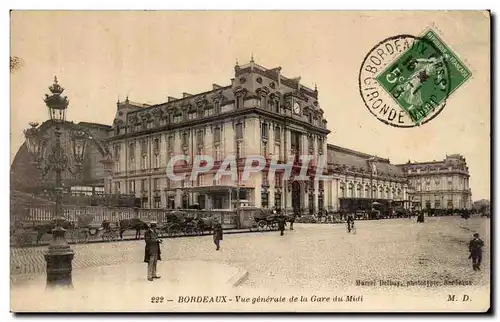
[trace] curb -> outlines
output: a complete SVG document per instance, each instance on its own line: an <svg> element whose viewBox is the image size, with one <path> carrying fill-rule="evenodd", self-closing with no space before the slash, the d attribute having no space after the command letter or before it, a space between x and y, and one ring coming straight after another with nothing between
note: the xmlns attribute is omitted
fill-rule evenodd
<svg viewBox="0 0 500 322"><path fill-rule="evenodd" d="M237 287L243 283L248 279L249 273L247 270L240 268L238 272L230 278L226 284L227 284L232 287Z"/></svg>
<svg viewBox="0 0 500 322"><path fill-rule="evenodd" d="M81 245L101 243L120 242L136 241L145 239L142 235L139 239L125 237L124 239L120 240L120 239L113 241L103 240L101 239L89 240L85 243L78 243L68 242L69 245ZM239 234L258 233L277 232L273 230L252 231L247 229L245 230L232 230L224 231L223 233L224 235ZM212 234L205 233L198 235L185 235L169 237L161 237L161 239L189 238L199 237L206 236L212 236ZM14 246L13 248L19 249L45 247L51 244L44 242L37 245L30 245L22 247ZM11 246L12 249L12 243Z"/></svg>

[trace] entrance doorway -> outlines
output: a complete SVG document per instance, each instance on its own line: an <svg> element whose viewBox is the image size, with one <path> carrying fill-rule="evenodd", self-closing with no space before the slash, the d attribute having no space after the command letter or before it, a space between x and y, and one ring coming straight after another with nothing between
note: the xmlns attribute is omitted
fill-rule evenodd
<svg viewBox="0 0 500 322"><path fill-rule="evenodd" d="M292 184L292 204L293 212L296 213L300 213L301 204L300 202L301 198L300 189L300 185L298 181L294 181Z"/></svg>

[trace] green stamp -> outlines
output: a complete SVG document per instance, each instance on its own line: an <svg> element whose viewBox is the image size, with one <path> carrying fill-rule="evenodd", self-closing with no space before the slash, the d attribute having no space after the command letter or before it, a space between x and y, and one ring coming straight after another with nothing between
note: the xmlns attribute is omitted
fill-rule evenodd
<svg viewBox="0 0 500 322"><path fill-rule="evenodd" d="M422 37L416 37L411 46L376 76L376 81L389 95L408 115L414 124L420 124L423 120L428 119L445 105L447 98L471 77L471 72L459 58L441 39L433 30L427 30Z"/></svg>

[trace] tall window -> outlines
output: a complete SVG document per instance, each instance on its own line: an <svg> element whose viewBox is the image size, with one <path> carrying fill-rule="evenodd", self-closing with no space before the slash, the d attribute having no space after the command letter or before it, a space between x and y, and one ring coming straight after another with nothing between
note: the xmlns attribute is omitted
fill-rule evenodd
<svg viewBox="0 0 500 322"><path fill-rule="evenodd" d="M115 185L115 194L120 194L121 192L120 182L116 182Z"/></svg>
<svg viewBox="0 0 500 322"><path fill-rule="evenodd" d="M146 179L142 179L141 182L141 190L142 192L147 191L148 191L147 186L147 181Z"/></svg>
<svg viewBox="0 0 500 322"><path fill-rule="evenodd" d="M243 124L241 123L237 123L236 126L236 139L239 140L243 139Z"/></svg>
<svg viewBox="0 0 500 322"><path fill-rule="evenodd" d="M220 143L221 141L221 129L218 127L217 126L214 130L214 143Z"/></svg>
<svg viewBox="0 0 500 322"><path fill-rule="evenodd" d="M269 202L268 197L269 199L269 194L267 190L263 190L261 193L261 204L262 208L267 209L269 206Z"/></svg>
<svg viewBox="0 0 500 322"><path fill-rule="evenodd" d="M197 145L202 145L204 144L203 131L204 130L198 130L197 133Z"/></svg>
<svg viewBox="0 0 500 322"><path fill-rule="evenodd" d="M221 152L220 145L216 145L214 148L214 161L221 161Z"/></svg>
<svg viewBox="0 0 500 322"><path fill-rule="evenodd" d="M274 132L274 138L276 142L281 142L281 128L279 127L275 127Z"/></svg>
<svg viewBox="0 0 500 322"><path fill-rule="evenodd" d="M129 144L129 161L130 165L129 166L131 170L135 170L135 143L133 142Z"/></svg>
<svg viewBox="0 0 500 322"><path fill-rule="evenodd" d="M159 190L159 178L155 178L153 181L153 186L155 191L158 190Z"/></svg>
<svg viewBox="0 0 500 322"><path fill-rule="evenodd" d="M318 138L318 152L319 154L323 154L323 145L324 143L323 138Z"/></svg>
<svg viewBox="0 0 500 322"><path fill-rule="evenodd" d="M154 207L157 208L161 208L161 196L155 196L154 199Z"/></svg>
<svg viewBox="0 0 500 322"><path fill-rule="evenodd" d="M160 156L159 152L156 152L154 156L154 168L156 169L160 168Z"/></svg>
<svg viewBox="0 0 500 322"><path fill-rule="evenodd" d="M268 124L266 123L262 123L261 128L261 139L267 139L268 137Z"/></svg>
<svg viewBox="0 0 500 322"><path fill-rule="evenodd" d="M311 152L314 148L314 145L313 140L314 140L312 136L308 136L308 147Z"/></svg>
<svg viewBox="0 0 500 322"><path fill-rule="evenodd" d="M115 148L115 167L115 172L120 172L120 151L121 153L120 145L116 145Z"/></svg>
<svg viewBox="0 0 500 322"><path fill-rule="evenodd" d="M129 193L131 194L135 194L135 180L131 180L129 183Z"/></svg>
<svg viewBox="0 0 500 322"><path fill-rule="evenodd" d="M236 146L236 158L238 159L242 157L242 143L241 141L237 141Z"/></svg>
<svg viewBox="0 0 500 322"><path fill-rule="evenodd" d="M214 112L215 114L219 114L220 112L220 106L221 106L219 101L215 101L214 104Z"/></svg>
<svg viewBox="0 0 500 322"><path fill-rule="evenodd" d="M239 109L243 107L243 96L241 95L237 95L236 98L236 109Z"/></svg>
<svg viewBox="0 0 500 322"><path fill-rule="evenodd" d="M160 149L160 140L159 138L155 138L154 141L154 149L155 151L159 151Z"/></svg>
<svg viewBox="0 0 500 322"><path fill-rule="evenodd" d="M267 186L269 185L268 178L268 173L266 172L261 172L262 174L262 184L263 186Z"/></svg>
<svg viewBox="0 0 500 322"><path fill-rule="evenodd" d="M195 111L190 111L188 115L188 119L191 120L195 120L197 117L197 112Z"/></svg>
<svg viewBox="0 0 500 322"><path fill-rule="evenodd" d="M180 123L182 120L182 113L180 112L176 112L176 114L174 114L174 118L173 119L174 123Z"/></svg>
<svg viewBox="0 0 500 322"><path fill-rule="evenodd" d="M182 136L182 143L183 147L187 147L188 145L188 133L183 133Z"/></svg>
<svg viewBox="0 0 500 322"><path fill-rule="evenodd" d="M281 160L281 147L280 143L276 142L274 146L274 155L278 156L278 160Z"/></svg>
<svg viewBox="0 0 500 322"><path fill-rule="evenodd" d="M283 173L275 173L275 187L282 187L283 185L283 181L282 183L283 177Z"/></svg>
<svg viewBox="0 0 500 322"><path fill-rule="evenodd" d="M168 138L168 149L169 151L173 151L174 149L174 138L171 134Z"/></svg>
<svg viewBox="0 0 500 322"><path fill-rule="evenodd" d="M266 158L268 157L268 146L267 141L262 141L261 148L261 152L263 157Z"/></svg>
<svg viewBox="0 0 500 322"><path fill-rule="evenodd" d="M260 106L262 109L266 109L267 107L267 97L265 96L261 96L260 99Z"/></svg>
<svg viewBox="0 0 500 322"><path fill-rule="evenodd" d="M167 123L167 118L165 117L161 117L159 120L159 125L161 126L165 126Z"/></svg>

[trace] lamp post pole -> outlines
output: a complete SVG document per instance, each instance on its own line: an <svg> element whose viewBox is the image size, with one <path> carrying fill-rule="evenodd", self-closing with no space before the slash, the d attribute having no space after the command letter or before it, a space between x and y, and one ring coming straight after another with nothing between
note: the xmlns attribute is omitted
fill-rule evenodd
<svg viewBox="0 0 500 322"><path fill-rule="evenodd" d="M48 157L44 160L46 141L39 129L37 123L30 123L32 128L25 131L26 141L26 145L30 153L34 155L37 166L42 172L42 177L51 171L55 171L56 199L53 220L54 229L52 231L53 237L52 241L44 255L46 261L47 281L47 288L59 286L73 288L72 279L72 261L74 257L74 253L67 242L65 236L66 231L64 228L66 221L63 213L62 202L62 195L63 191L62 182L62 172L67 170L74 174L78 173L81 170L87 139L91 139L84 130L72 130L73 154L76 167L76 171L71 170L66 153L61 143L61 126L65 121L65 113L70 101L66 97L61 96L64 90L58 83L56 76L53 85L49 87L52 95L46 95L44 101L49 110L50 119L55 125L55 141L53 145L52 150Z"/></svg>
<svg viewBox="0 0 500 322"><path fill-rule="evenodd" d="M55 146L52 154L49 160L51 162L56 175L56 186L55 223L55 227L52 232L53 236L52 242L49 246L47 251L44 255L47 265L47 287L60 286L72 287L72 261L74 257L74 253L67 242L65 236L66 231L63 226L65 222L62 206L62 172L67 165L67 159L65 152L62 148L60 139L61 133L59 125L56 122L55 135Z"/></svg>

